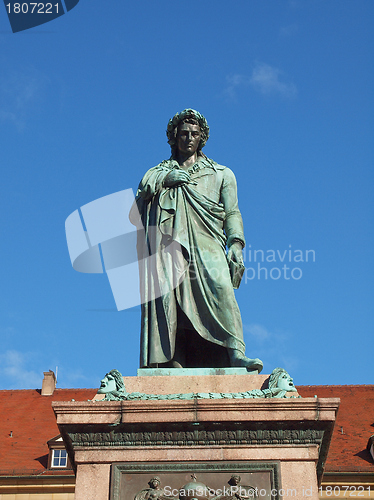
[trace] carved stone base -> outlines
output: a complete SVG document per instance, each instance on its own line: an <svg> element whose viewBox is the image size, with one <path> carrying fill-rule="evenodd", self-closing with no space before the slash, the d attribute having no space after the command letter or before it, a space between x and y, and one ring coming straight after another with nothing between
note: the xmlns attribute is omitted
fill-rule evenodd
<svg viewBox="0 0 374 500"><path fill-rule="evenodd" d="M195 473L199 482L216 491L228 485L231 475L239 475L243 486L247 488L241 496L234 493L223 495L225 499L256 498L276 499L289 496L318 500L318 482L321 478L337 410L339 399L298 398L294 399L227 399L122 401L54 402L53 406L59 427L77 474L75 500L135 500L177 500L191 500L175 494ZM150 379L167 379L171 392L180 392L180 381L173 387L171 377L134 377L134 387L142 392L157 393L157 385L151 383ZM235 380L226 380L226 375L222 379L222 392L235 385ZM162 485L154 489L147 484L156 475ZM195 496L195 491L193 498L222 500L222 495ZM165 495L165 488L173 479L174 495ZM247 376L251 379L258 377L258 386L264 386L263 376ZM195 387L191 380L183 382L194 393ZM199 387L210 390L205 376ZM213 381L216 393L220 377L216 376ZM235 390L244 390L241 383Z"/></svg>

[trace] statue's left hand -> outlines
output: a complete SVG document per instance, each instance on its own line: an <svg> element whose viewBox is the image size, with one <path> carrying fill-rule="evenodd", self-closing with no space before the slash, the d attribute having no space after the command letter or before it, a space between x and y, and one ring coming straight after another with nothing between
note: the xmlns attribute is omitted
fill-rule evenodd
<svg viewBox="0 0 374 500"><path fill-rule="evenodd" d="M235 241L230 247L227 255L227 259L228 261L232 260L238 263L239 264L244 264L243 261L242 245L239 241Z"/></svg>

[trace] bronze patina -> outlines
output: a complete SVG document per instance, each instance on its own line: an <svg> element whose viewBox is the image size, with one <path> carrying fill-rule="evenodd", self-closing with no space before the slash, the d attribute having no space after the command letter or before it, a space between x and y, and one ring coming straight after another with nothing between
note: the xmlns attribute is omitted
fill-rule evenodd
<svg viewBox="0 0 374 500"><path fill-rule="evenodd" d="M242 217L238 207L237 188L234 173L228 168L208 158L201 150L209 138L209 127L203 115L193 109L186 109L170 119L167 129L168 141L171 147L171 157L149 170L140 182L130 219L139 228L138 249L142 302L141 339L141 367L207 368L236 367L246 367L248 371L262 370L263 365L260 360L246 357L241 317L233 289L238 287L244 269L242 251L245 244ZM153 259L146 258L151 252ZM173 253L170 248L178 248Z"/></svg>

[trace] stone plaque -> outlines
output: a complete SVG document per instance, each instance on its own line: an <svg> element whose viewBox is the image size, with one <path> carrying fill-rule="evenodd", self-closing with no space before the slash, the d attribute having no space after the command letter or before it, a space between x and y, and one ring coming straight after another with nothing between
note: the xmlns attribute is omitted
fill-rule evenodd
<svg viewBox="0 0 374 500"><path fill-rule="evenodd" d="M254 499L273 500L280 500L279 462L235 462L184 463L165 464L155 463L139 464L117 463L112 465L111 492L110 500L250 500Z"/></svg>

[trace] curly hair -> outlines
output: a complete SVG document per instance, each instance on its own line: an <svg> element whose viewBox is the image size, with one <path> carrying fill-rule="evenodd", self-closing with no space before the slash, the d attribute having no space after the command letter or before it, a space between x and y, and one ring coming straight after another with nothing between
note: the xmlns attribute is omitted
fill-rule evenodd
<svg viewBox="0 0 374 500"><path fill-rule="evenodd" d="M177 152L177 139L178 127L180 123L188 123L196 125L199 125L201 134L200 142L197 150L198 154L202 151L201 150L205 145L209 137L209 127L207 121L203 115L197 111L190 108L188 108L178 113L177 113L169 120L166 132L168 142L171 147L172 157L175 157Z"/></svg>
<svg viewBox="0 0 374 500"><path fill-rule="evenodd" d="M273 370L270 376L268 385L269 389L273 389L277 387L278 381L280 377L283 373L286 373L288 376L288 372L284 369L279 367Z"/></svg>
<svg viewBox="0 0 374 500"><path fill-rule="evenodd" d="M116 383L116 387L117 391L123 391L125 390L125 386L123 380L122 375L118 370L114 369L113 369L106 375L111 375L114 379Z"/></svg>

